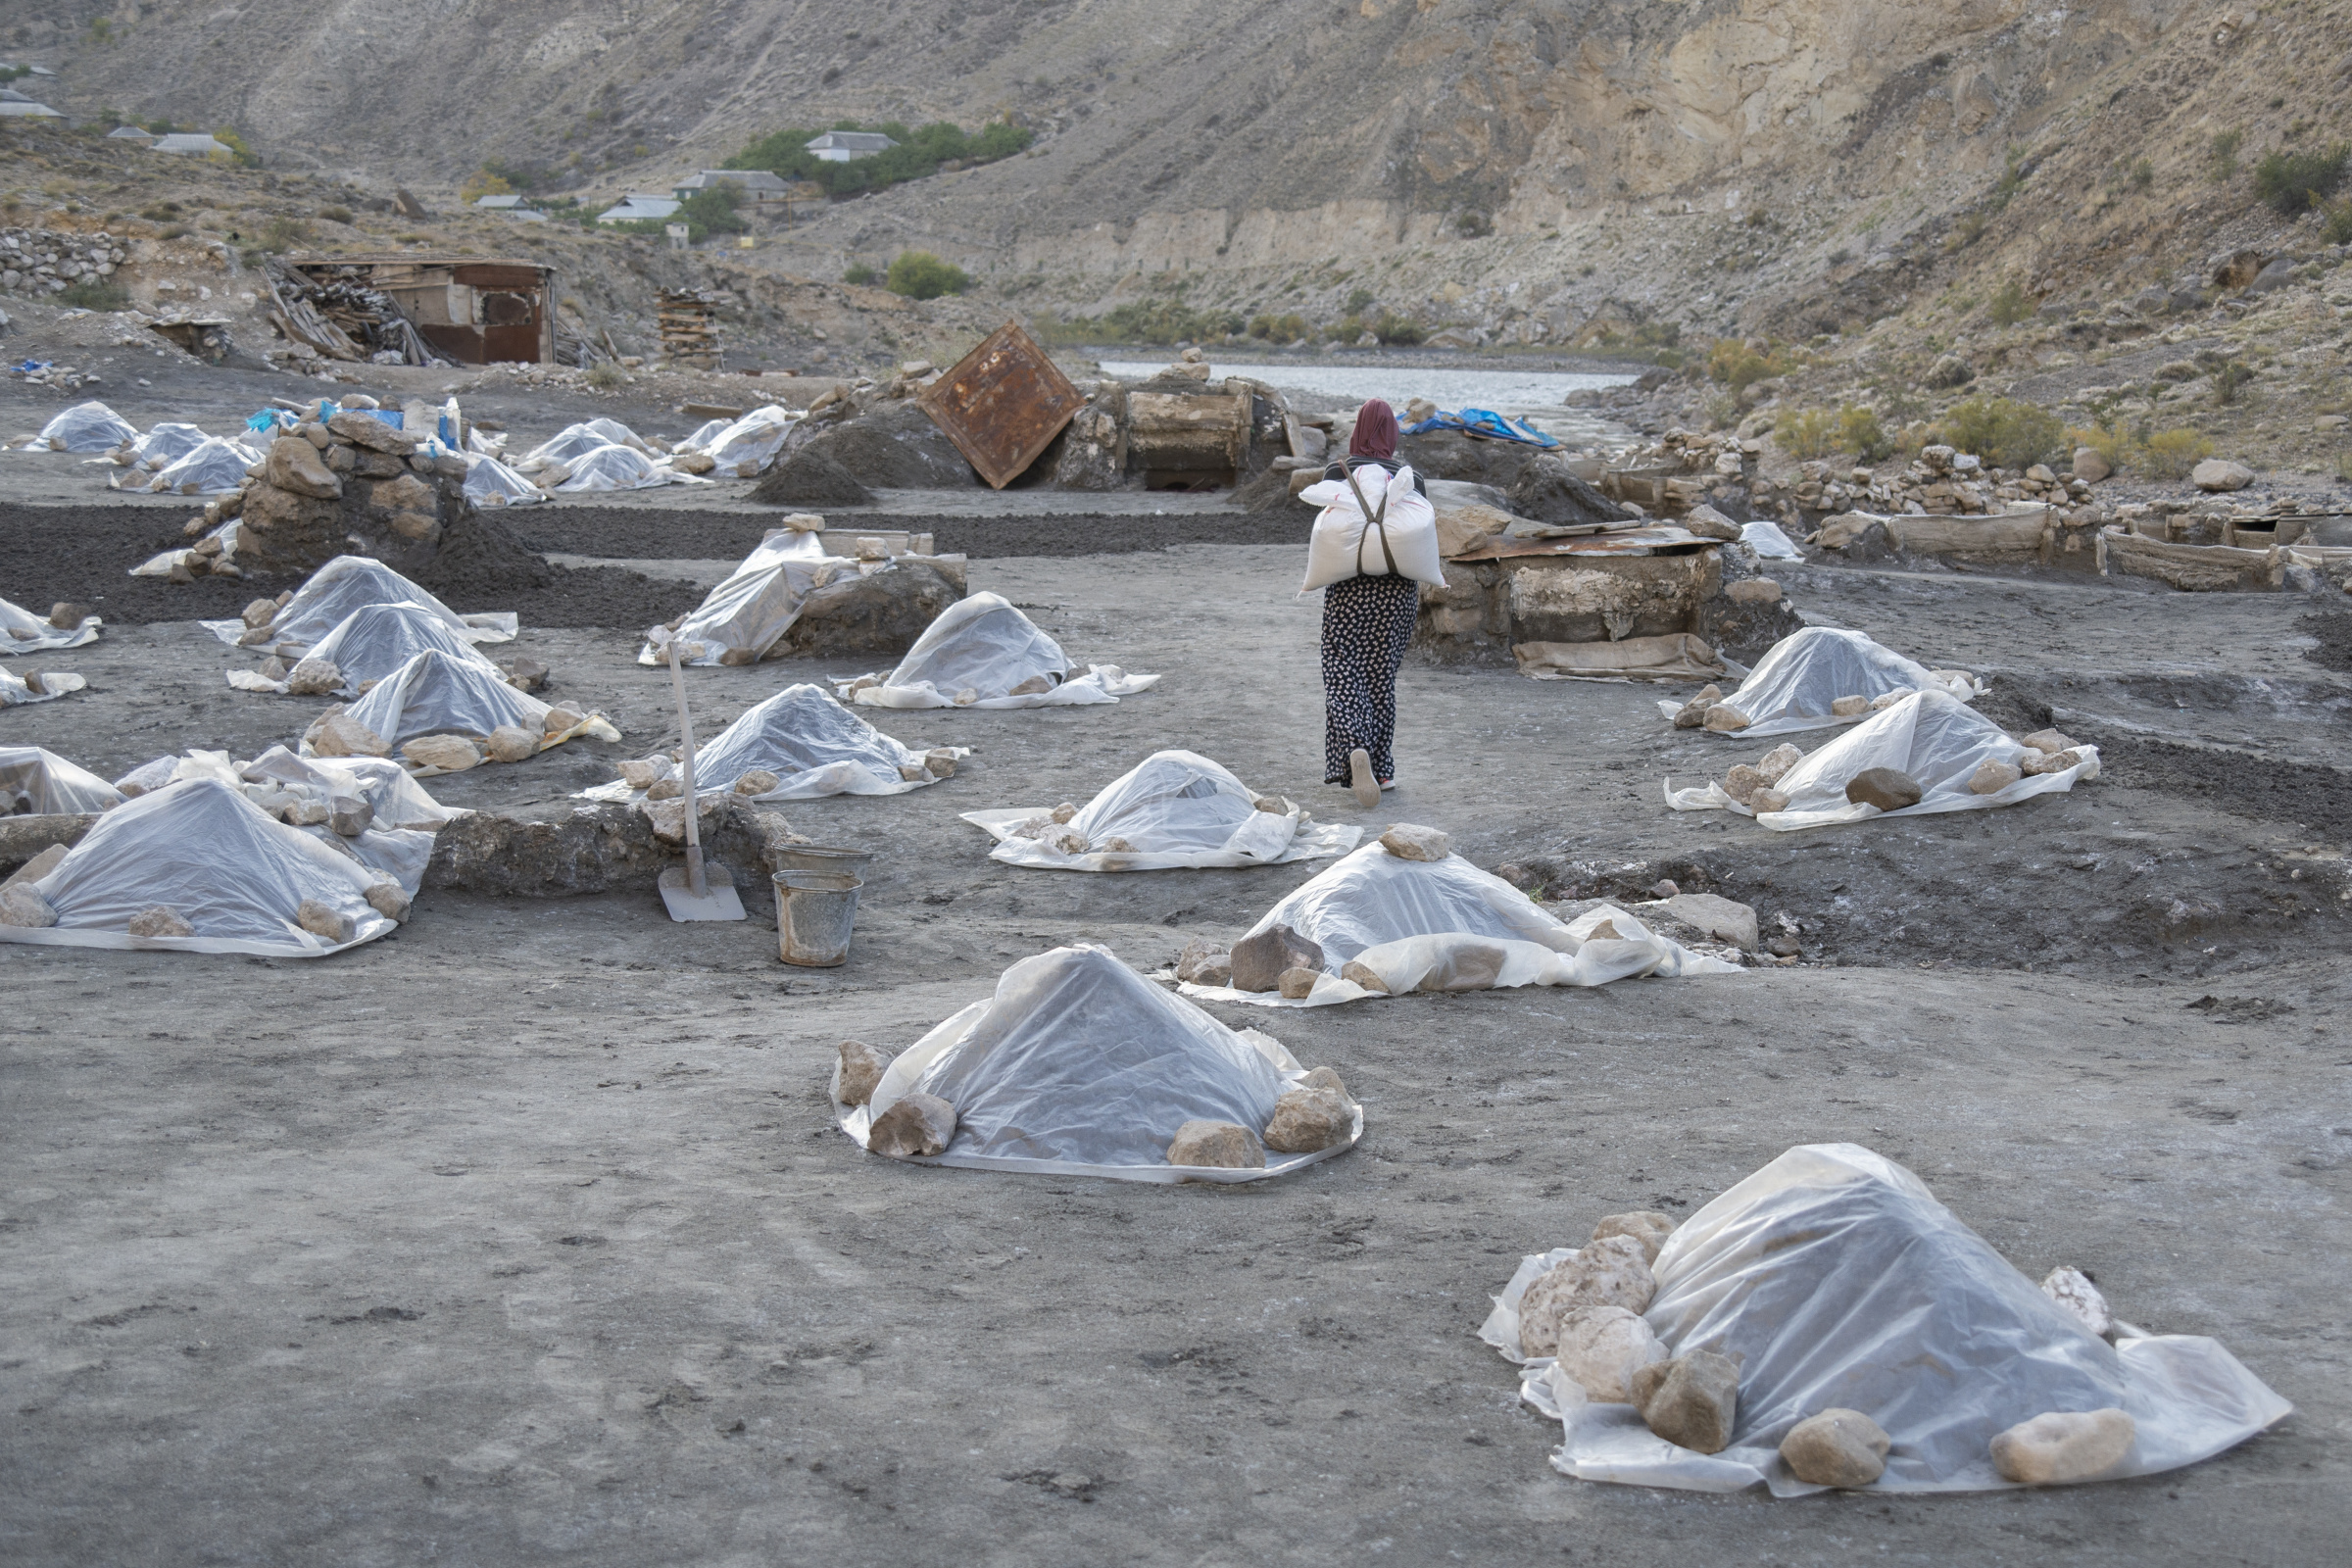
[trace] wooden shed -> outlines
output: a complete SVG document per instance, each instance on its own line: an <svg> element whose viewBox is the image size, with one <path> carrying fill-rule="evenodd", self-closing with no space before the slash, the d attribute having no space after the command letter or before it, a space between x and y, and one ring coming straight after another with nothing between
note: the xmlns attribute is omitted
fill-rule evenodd
<svg viewBox="0 0 2352 1568"><path fill-rule="evenodd" d="M555 269L534 261L482 257L398 254L338 257L289 262L289 268L318 283L358 282L389 297L436 354L460 364L555 363Z"/></svg>

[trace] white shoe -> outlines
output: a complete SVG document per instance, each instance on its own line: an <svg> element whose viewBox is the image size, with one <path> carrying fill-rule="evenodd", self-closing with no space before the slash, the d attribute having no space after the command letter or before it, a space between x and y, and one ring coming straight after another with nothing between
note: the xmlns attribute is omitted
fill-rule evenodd
<svg viewBox="0 0 2352 1568"><path fill-rule="evenodd" d="M1349 753L1350 790L1360 809L1370 809L1379 804L1380 787L1372 772L1368 752L1358 747Z"/></svg>

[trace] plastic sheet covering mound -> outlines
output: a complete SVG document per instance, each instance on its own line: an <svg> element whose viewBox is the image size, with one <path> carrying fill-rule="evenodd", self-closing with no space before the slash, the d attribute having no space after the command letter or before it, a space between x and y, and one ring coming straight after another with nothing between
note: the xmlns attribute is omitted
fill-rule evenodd
<svg viewBox="0 0 2352 1568"><path fill-rule="evenodd" d="M748 463L754 473L769 466L800 416L779 405L759 407L731 421L711 420L674 448L677 453L700 452L710 455L719 469L735 474Z"/></svg>
<svg viewBox="0 0 2352 1568"><path fill-rule="evenodd" d="M2136 1425L2135 1445L2102 1480L2160 1473L2204 1460L2278 1423L2292 1408L2210 1337L2149 1335L2120 1323L2112 1346L2050 1298L1940 1203L1911 1171L1856 1144L1795 1147L1717 1198L1672 1232L1652 1268L1658 1286L1644 1318L1671 1355L1706 1348L1741 1361L1732 1445L1708 1456L1654 1437L1630 1404L1591 1402L1545 1359L1523 1363L1522 1397L1564 1425L1553 1467L1584 1480L1733 1493L1762 1483L1781 1497L1826 1490L1795 1480L1777 1452L1794 1423L1830 1407L1854 1408L1878 1423L1892 1441L1884 1475L1867 1491L1907 1493L2009 1490L1989 1462L1992 1436L2042 1413L2123 1408ZM1524 1258L1479 1335L1518 1361L1518 1304L1528 1286L1571 1250Z"/></svg>
<svg viewBox="0 0 2352 1568"><path fill-rule="evenodd" d="M46 702L86 688L86 679L78 674L51 671L36 672L40 690L33 689L33 676L22 677L0 667L0 709Z"/></svg>
<svg viewBox="0 0 2352 1568"><path fill-rule="evenodd" d="M792 685L748 710L696 753L695 765L698 796L728 793L745 774L759 768L778 775L778 788L750 798L766 803L840 795L897 795L936 782L928 772L913 781L900 777L900 769L920 764L926 756L880 732L811 683ZM624 802L642 801L646 793L618 780L579 793L585 799ZM665 755L654 760L662 777L677 776ZM956 748L956 757L968 755L968 749Z"/></svg>
<svg viewBox="0 0 2352 1568"><path fill-rule="evenodd" d="M612 443L599 446L565 465L568 475L551 487L556 493L586 493L656 487L674 482L685 482L689 476L675 472L634 448Z"/></svg>
<svg viewBox="0 0 2352 1568"><path fill-rule="evenodd" d="M999 840L991 858L1029 868L1105 871L1233 867L1289 862L1345 854L1355 846L1363 830L1353 826L1306 822L1296 804L1284 814L1256 809L1253 793L1225 767L1193 752L1162 750L1099 792L1067 825L1094 849L1067 855L1034 839L1011 837L1013 828L1052 811L1050 807L965 812L961 818L983 828ZM1099 848L1116 837L1133 849L1113 852Z"/></svg>
<svg viewBox="0 0 2352 1568"><path fill-rule="evenodd" d="M379 877L357 858L268 815L231 783L199 777L168 786L108 811L48 875L31 884L57 913L57 924L43 928L0 927L0 941L36 945L163 950L293 957L321 956L383 936L395 925L367 903L364 893ZM316 900L351 919L354 936L349 943L331 944L298 925L297 910L305 900ZM171 907L194 929L188 937L133 937L125 928L133 917L156 905Z"/></svg>
<svg viewBox="0 0 2352 1568"><path fill-rule="evenodd" d="M266 648L306 650L330 633L355 611L369 605L416 605L433 613L466 640L479 644L507 643L516 635L518 620L514 612L459 615L431 594L383 564L365 557L343 556L329 561L310 576L277 614L257 644ZM240 646L249 629L241 619L206 620L202 624L223 642Z"/></svg>
<svg viewBox="0 0 2352 1568"><path fill-rule="evenodd" d="M635 450L650 457L653 451L632 429L616 420L601 417L589 421L573 424L523 456L514 466L526 472L557 465L568 465L603 446L617 445Z"/></svg>
<svg viewBox="0 0 2352 1568"><path fill-rule="evenodd" d="M98 639L103 623L101 617L92 613L81 617L72 629L51 625L49 617L0 599L0 655L16 655L84 646Z"/></svg>
<svg viewBox="0 0 2352 1568"><path fill-rule="evenodd" d="M501 726L517 726L541 736L550 706L511 685L495 667L432 649L416 654L346 710L347 716L397 748L409 740L427 735L452 734L483 738ZM579 726L543 736L548 749L582 734L617 741L619 733L599 715L590 714Z"/></svg>
<svg viewBox="0 0 2352 1568"><path fill-rule="evenodd" d="M1280 1007L1332 1005L1377 996L1512 988L1529 985L1591 987L1639 976L1679 977L1741 973L1740 966L1688 950L1612 906L1601 906L1564 923L1513 887L1456 855L1435 862L1401 859L1376 841L1357 850L1282 900L1251 928L1250 936L1282 923L1320 945L1326 969L1305 999L1186 984L1181 989L1189 995ZM1388 987L1378 992L1338 976L1350 960L1370 968Z"/></svg>
<svg viewBox="0 0 2352 1568"><path fill-rule="evenodd" d="M1771 787L1788 799L1787 810L1759 813L1732 799L1715 780L1701 788L1675 790L1670 778L1665 785L1666 804L1678 810L1726 809L1752 816L1761 827L1788 831L1882 817L2005 808L2042 794L2071 790L2077 782L2099 776L2098 749L2085 745L2074 748L2082 760L2063 771L2022 777L1993 794L1978 795L1969 788L1971 776L1985 760L2016 764L2030 750L1946 691L1927 691L1907 697L1798 761ZM1891 812L1845 799L1846 784L1858 773L1883 766L1908 774L1922 786L1921 802Z"/></svg>
<svg viewBox="0 0 2352 1568"><path fill-rule="evenodd" d="M345 677L337 695L357 697L361 685L390 678L418 654L435 650L462 663L474 664L502 682L506 675L444 619L418 604L362 606L311 648L307 656L333 663ZM272 680L251 669L229 669L226 683L239 690L284 694L290 690L285 679Z"/></svg>
<svg viewBox="0 0 2352 1568"><path fill-rule="evenodd" d="M528 477L490 455L471 453L466 455L468 472L463 488L467 500L477 507L526 505L544 501L548 497Z"/></svg>
<svg viewBox="0 0 2352 1568"><path fill-rule="evenodd" d="M160 494L220 495L236 492L246 484L246 469L263 461L263 453L232 438L209 436L152 475L137 467L119 470L112 482L114 488L147 491Z"/></svg>
<svg viewBox="0 0 2352 1568"><path fill-rule="evenodd" d="M682 662L705 666L737 665L755 662L778 643L796 619L820 571L829 564L854 569L856 564L827 557L819 533L778 529L767 532L760 545L681 622L676 633ZM637 662L648 665L666 663L664 628L659 639L649 635Z"/></svg>
<svg viewBox="0 0 2352 1568"><path fill-rule="evenodd" d="M39 747L0 747L0 815L83 813L103 811L122 803L125 797L105 780L55 754Z"/></svg>
<svg viewBox="0 0 2352 1568"><path fill-rule="evenodd" d="M200 426L190 423L166 421L157 423L130 443L131 455L136 463L166 466L191 452L209 438Z"/></svg>
<svg viewBox="0 0 2352 1568"><path fill-rule="evenodd" d="M935 1095L956 1106L959 1124L945 1153L909 1162L1060 1176L1090 1176L1149 1183L1239 1183L1272 1178L1344 1152L1362 1137L1361 1112L1345 1142L1309 1154L1268 1152L1263 1170L1172 1166L1165 1149L1184 1122L1197 1119L1230 1122L1262 1132L1281 1094L1305 1075L1280 1043L1254 1030L1237 1032L1127 968L1106 948L1085 945L1058 949L1016 962L1001 976L994 995L956 1013L892 1061L865 1107L834 1103L841 1128L863 1149L872 1120L909 1092Z"/></svg>
<svg viewBox="0 0 2352 1568"><path fill-rule="evenodd" d="M33 445L22 450L38 451L42 449L79 453L108 452L137 438L140 432L102 402L91 401L63 410L43 425Z"/></svg>
<svg viewBox="0 0 2352 1568"><path fill-rule="evenodd" d="M1857 696L1873 700L1886 695L1921 691L1946 692L1966 702L1983 693L1984 687L1966 671L1933 671L1855 631L1808 626L1774 644L1724 703L1751 720L1744 729L1721 733L1738 742L1767 736L1858 723L1872 715L1839 716L1832 713L1832 704L1839 698ZM1657 706L1669 720L1684 704L1662 699Z"/></svg>
<svg viewBox="0 0 2352 1568"><path fill-rule="evenodd" d="M934 620L881 684L855 691L854 700L860 705L897 709L967 708L1011 709L1112 703L1157 684L1159 675L1129 675L1116 665L1091 665L1076 673L1058 644L1006 600L993 593L980 593L956 603ZM852 695L848 681L836 687L846 697Z"/></svg>

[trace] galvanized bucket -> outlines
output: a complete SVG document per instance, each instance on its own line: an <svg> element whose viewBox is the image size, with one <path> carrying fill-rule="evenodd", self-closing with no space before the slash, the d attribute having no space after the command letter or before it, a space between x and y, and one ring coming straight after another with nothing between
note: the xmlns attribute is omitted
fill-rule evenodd
<svg viewBox="0 0 2352 1568"><path fill-rule="evenodd" d="M844 873L862 878L873 857L873 853L843 848L805 845L801 846L776 845L770 848L770 858L778 870L800 870Z"/></svg>
<svg viewBox="0 0 2352 1568"><path fill-rule="evenodd" d="M784 869L772 876L777 900L780 959L785 963L809 967L836 966L846 962L862 881L855 874L830 870Z"/></svg>

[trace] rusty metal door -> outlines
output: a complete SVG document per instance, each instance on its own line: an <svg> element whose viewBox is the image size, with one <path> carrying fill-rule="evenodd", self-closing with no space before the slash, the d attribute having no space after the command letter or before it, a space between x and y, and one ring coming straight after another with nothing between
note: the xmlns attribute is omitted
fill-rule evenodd
<svg viewBox="0 0 2352 1568"><path fill-rule="evenodd" d="M918 404L993 488L1001 489L1022 473L1052 442L1086 401L1018 323L1007 322L919 395Z"/></svg>

